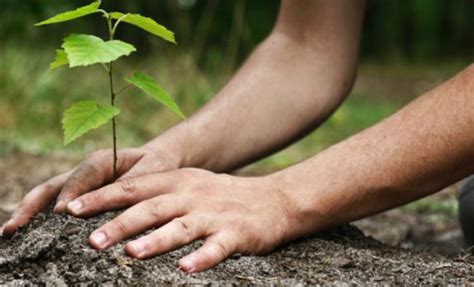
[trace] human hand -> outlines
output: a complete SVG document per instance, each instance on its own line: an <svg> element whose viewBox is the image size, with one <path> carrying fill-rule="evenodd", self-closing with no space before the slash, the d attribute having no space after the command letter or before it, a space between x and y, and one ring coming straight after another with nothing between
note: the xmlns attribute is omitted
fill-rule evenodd
<svg viewBox="0 0 474 287"><path fill-rule="evenodd" d="M147 258L173 250L199 239L205 239L204 245L196 251L181 259L178 264L182 270L188 272L199 272L215 265L235 253L248 254L263 254L269 252L284 241L292 238L297 224L290 224L289 203L286 197L268 177L246 178L214 173L199 169L186 168L167 172L157 173L131 178L121 182L117 182L79 197L68 205L68 211L76 216L87 217L101 211L140 202L99 228L91 234L89 240L92 247L100 250L108 248L123 240L155 227L160 228L125 245L125 250L130 256L142 259Z"/></svg>
<svg viewBox="0 0 474 287"><path fill-rule="evenodd" d="M64 212L68 203L72 200L83 194L91 191L113 181L112 150L99 150L91 154L87 159L82 162L72 170L63 174L57 176L33 188L24 198L19 206L12 215L10 220L5 223L0 230L0 234L11 235L20 227L28 223L31 218L41 211L55 199L57 201L54 211L59 213ZM120 180L155 172L159 172L178 168L179 163L171 154L163 153L158 153L151 149L143 147L139 148L123 149L118 151L118 156L117 169Z"/></svg>

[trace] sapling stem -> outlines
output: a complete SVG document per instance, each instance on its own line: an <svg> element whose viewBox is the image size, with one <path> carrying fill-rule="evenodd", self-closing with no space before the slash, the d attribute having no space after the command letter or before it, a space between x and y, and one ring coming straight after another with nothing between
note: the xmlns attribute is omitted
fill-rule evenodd
<svg viewBox="0 0 474 287"><path fill-rule="evenodd" d="M117 155L116 124L115 117L113 117L112 120L112 126L113 148L113 181L115 181L116 180L118 176L117 171ZM114 91L113 78L113 66L111 61L108 65L108 72L110 88L110 94L111 106L114 107L115 105L115 99L116 95ZM109 14L106 15L108 16L107 21L109 29L109 36L110 40L113 40L116 26L112 29L112 20Z"/></svg>
<svg viewBox="0 0 474 287"><path fill-rule="evenodd" d="M74 104L64 112L64 116L62 121L64 132L64 144L67 145L90 130L97 128L111 120L112 124L113 156L112 167L112 182L118 178L118 167L116 117L121 111L115 105L116 97L131 86L137 87L170 109L181 118L186 118L172 98L150 77L142 73L137 72L125 79L129 83L115 91L114 84L113 61L137 51L133 45L120 40L114 40L115 33L120 23L126 23L142 29L169 42L176 43L173 32L167 29L150 18L135 14L116 12L111 13L99 8L102 0L96 0L90 4L70 11L58 14L36 24L38 26L60 23L83 17L91 14L100 13L106 19L109 36L109 42L94 35L72 34L65 38L62 47L56 51L55 59L50 65L51 70L67 64L70 68L95 64L101 64L108 76L110 88L110 105L101 105L93 101L81 101Z"/></svg>
<svg viewBox="0 0 474 287"><path fill-rule="evenodd" d="M113 117L112 120L112 124L113 144L113 180L115 181L117 178L117 153L116 132L116 124L115 117ZM108 69L109 69L108 75L109 75L110 90L111 98L111 106L115 107L115 99L116 95L114 91L113 84L113 72L112 63L109 63Z"/></svg>

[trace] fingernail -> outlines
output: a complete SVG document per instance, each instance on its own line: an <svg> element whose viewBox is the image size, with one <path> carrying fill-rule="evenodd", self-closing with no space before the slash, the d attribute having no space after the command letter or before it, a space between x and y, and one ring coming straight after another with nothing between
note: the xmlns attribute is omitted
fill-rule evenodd
<svg viewBox="0 0 474 287"><path fill-rule="evenodd" d="M191 273L192 272L194 272L195 268L193 262L189 259L185 259L187 258L180 260L180 265L183 271Z"/></svg>
<svg viewBox="0 0 474 287"><path fill-rule="evenodd" d="M79 200L75 200L71 202L67 205L67 206L70 211L75 214L79 214L81 212L82 206L83 206L81 201Z"/></svg>
<svg viewBox="0 0 474 287"><path fill-rule="evenodd" d="M58 213L63 211L61 210L64 210L66 203L63 201L61 200L57 202L53 210L54 213Z"/></svg>
<svg viewBox="0 0 474 287"><path fill-rule="evenodd" d="M1 227L2 233L3 235L4 228L9 225L12 225L13 224L13 220L11 219L8 220L8 221L4 223Z"/></svg>
<svg viewBox="0 0 474 287"><path fill-rule="evenodd" d="M145 256L145 248L144 244L137 241L133 242L130 242L128 245L132 252L136 257L141 258Z"/></svg>
<svg viewBox="0 0 474 287"><path fill-rule="evenodd" d="M106 244L108 239L107 240L107 236L104 232L100 231L99 232L92 234L90 239L93 244L97 247L99 248L103 248Z"/></svg>
<svg viewBox="0 0 474 287"><path fill-rule="evenodd" d="M9 220L1 226L0 233L0 237L6 236L5 237L9 236L8 232L6 235L5 232L5 227L9 225L12 225L13 223L12 219Z"/></svg>

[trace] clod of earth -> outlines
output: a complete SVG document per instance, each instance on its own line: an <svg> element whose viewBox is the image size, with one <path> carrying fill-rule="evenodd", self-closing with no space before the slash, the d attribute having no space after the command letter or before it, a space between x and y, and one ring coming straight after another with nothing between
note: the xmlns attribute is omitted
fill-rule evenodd
<svg viewBox="0 0 474 287"><path fill-rule="evenodd" d="M123 251L123 243L106 251L98 252L90 248L87 242L88 235L96 228L115 216L118 212L111 212L87 220L79 219L66 215L55 215L49 210L37 217L10 239L0 239L0 285L46 285L61 286L82 283L105 285L140 285L221 284L225 283L250 284L275 284L291 286L299 284L338 284L342 283L371 284L391 283L407 285L430 284L459 284L474 283L474 262L469 262L467 258L450 258L424 253L412 253L406 250L386 246L369 237L365 237L356 227L346 225L285 246L265 257L251 256L234 256L211 270L197 274L186 274L177 269L177 260L199 246L199 242L175 251L143 261L130 258Z"/></svg>

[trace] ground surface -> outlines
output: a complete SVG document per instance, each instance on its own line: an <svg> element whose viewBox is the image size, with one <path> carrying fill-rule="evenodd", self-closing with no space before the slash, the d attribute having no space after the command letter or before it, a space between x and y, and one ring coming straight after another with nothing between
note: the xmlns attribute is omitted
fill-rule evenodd
<svg viewBox="0 0 474 287"><path fill-rule="evenodd" d="M459 235L453 216L434 219L419 206L399 209L356 223L367 233L375 236L388 244L382 243L366 236L355 227L345 226L290 244L265 257L236 256L215 268L201 274L189 275L177 270L177 259L199 246L199 242L185 248L145 261L133 260L123 253L123 244L104 252L97 253L87 245L86 240L91 231L115 214L110 213L87 220L78 219L63 215L42 214L11 239L0 239L0 285L6 284L15 285L42 284L62 286L81 282L115 285L158 284L179 284L238 283L263 284L273 283L287 285L325 283L352 283L367 284L376 283L425 284L450 284L474 283L474 258L459 251ZM19 154L0 158L0 204L5 216L15 205L15 201L31 186L52 175L68 168L76 160L58 156L45 158L28 156ZM432 200L448 201L452 191L448 190ZM439 254L457 254L446 257ZM442 207L437 213L444 213Z"/></svg>

